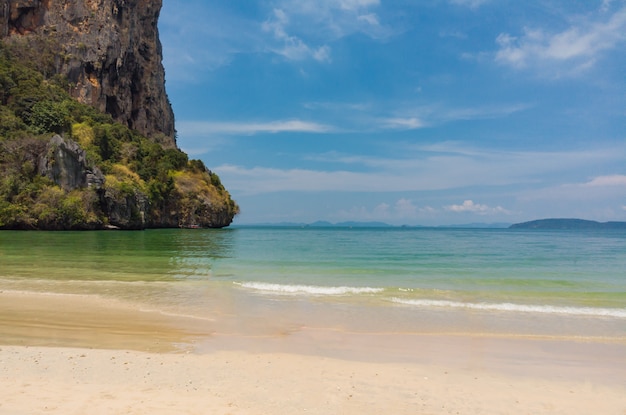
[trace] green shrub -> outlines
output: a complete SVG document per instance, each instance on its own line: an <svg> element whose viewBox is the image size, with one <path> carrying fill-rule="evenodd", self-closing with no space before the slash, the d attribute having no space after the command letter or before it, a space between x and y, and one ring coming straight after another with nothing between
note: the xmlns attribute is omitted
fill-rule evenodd
<svg viewBox="0 0 626 415"><path fill-rule="evenodd" d="M32 107L28 118L28 122L35 132L39 134L51 133L55 133L59 134L69 130L70 124L69 113L63 103L46 100L35 103Z"/></svg>

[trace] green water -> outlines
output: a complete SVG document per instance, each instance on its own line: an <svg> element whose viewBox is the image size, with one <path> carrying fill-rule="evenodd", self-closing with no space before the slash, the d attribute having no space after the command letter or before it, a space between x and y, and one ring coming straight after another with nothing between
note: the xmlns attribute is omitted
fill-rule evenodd
<svg viewBox="0 0 626 415"><path fill-rule="evenodd" d="M270 311L276 315L291 314L304 319L308 313L328 313L326 320L332 321L337 310L353 322L366 318L404 327L398 322L416 318L437 323L448 313L478 313L505 327L510 318L522 316L524 320L549 317L556 326L563 319L584 319L586 325L609 324L609 331L626 332L626 232L486 230L421 229L245 228L216 230L155 230L135 232L0 232L0 290L87 294L124 299L170 312L206 317L216 313L253 316Z"/></svg>

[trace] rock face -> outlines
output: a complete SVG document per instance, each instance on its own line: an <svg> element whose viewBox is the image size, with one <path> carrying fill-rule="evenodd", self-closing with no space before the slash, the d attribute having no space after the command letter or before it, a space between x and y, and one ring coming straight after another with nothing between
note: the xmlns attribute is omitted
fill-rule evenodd
<svg viewBox="0 0 626 415"><path fill-rule="evenodd" d="M174 115L165 90L165 77L162 62L162 52L157 26L162 0L0 0L0 38L7 38L34 43L36 50L41 50L42 41L52 50L51 55L53 70L66 76L71 83L70 94L82 102L94 106L122 123L167 147L175 147Z"/></svg>
<svg viewBox="0 0 626 415"><path fill-rule="evenodd" d="M105 179L103 174L97 167L88 165L86 158L86 152L80 148L78 144L71 140L65 140L60 135L55 135L48 144L46 153L40 160L38 170L41 175L46 176L66 191L70 191L78 188L93 187L100 190L104 184Z"/></svg>
<svg viewBox="0 0 626 415"><path fill-rule="evenodd" d="M39 174L47 177L63 189L67 191L89 187L94 189L99 196L101 208L106 214L111 227L126 229L143 229L146 225L146 213L149 207L147 196L139 191L133 191L122 193L112 188L105 186L105 177L98 167L88 164L86 153L77 143L70 139L65 139L56 134L48 143L45 154L41 156L38 168Z"/></svg>

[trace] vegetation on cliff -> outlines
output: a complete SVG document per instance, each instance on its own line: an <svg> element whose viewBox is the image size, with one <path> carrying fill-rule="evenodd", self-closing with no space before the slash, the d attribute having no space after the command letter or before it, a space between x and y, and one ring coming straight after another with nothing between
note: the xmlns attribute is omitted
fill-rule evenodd
<svg viewBox="0 0 626 415"><path fill-rule="evenodd" d="M42 63L19 48L19 43L0 43L0 229L99 229L113 226L128 229L187 226L220 227L229 225L239 209L214 173L207 169L201 161L188 159L187 155L176 148L166 147L113 120L111 116L78 102L69 95L71 86L64 76L41 72Z"/></svg>

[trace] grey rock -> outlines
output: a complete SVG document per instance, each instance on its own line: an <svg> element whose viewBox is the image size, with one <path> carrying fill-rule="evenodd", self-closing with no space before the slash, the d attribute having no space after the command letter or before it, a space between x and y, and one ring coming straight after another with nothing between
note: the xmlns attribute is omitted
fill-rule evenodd
<svg viewBox="0 0 626 415"><path fill-rule="evenodd" d="M105 178L101 171L96 167L89 164L86 158L86 153L77 143L70 139L65 139L58 135L53 136L48 144L46 152L41 158L39 162L38 170L40 174L49 178L55 183L65 190L70 191L78 188L93 187L98 190L104 185Z"/></svg>
<svg viewBox="0 0 626 415"><path fill-rule="evenodd" d="M149 206L148 199L146 195L139 191L135 191L129 194L120 192L110 188L106 188L103 195L103 203L110 225L122 229L144 229L146 226L146 219Z"/></svg>

